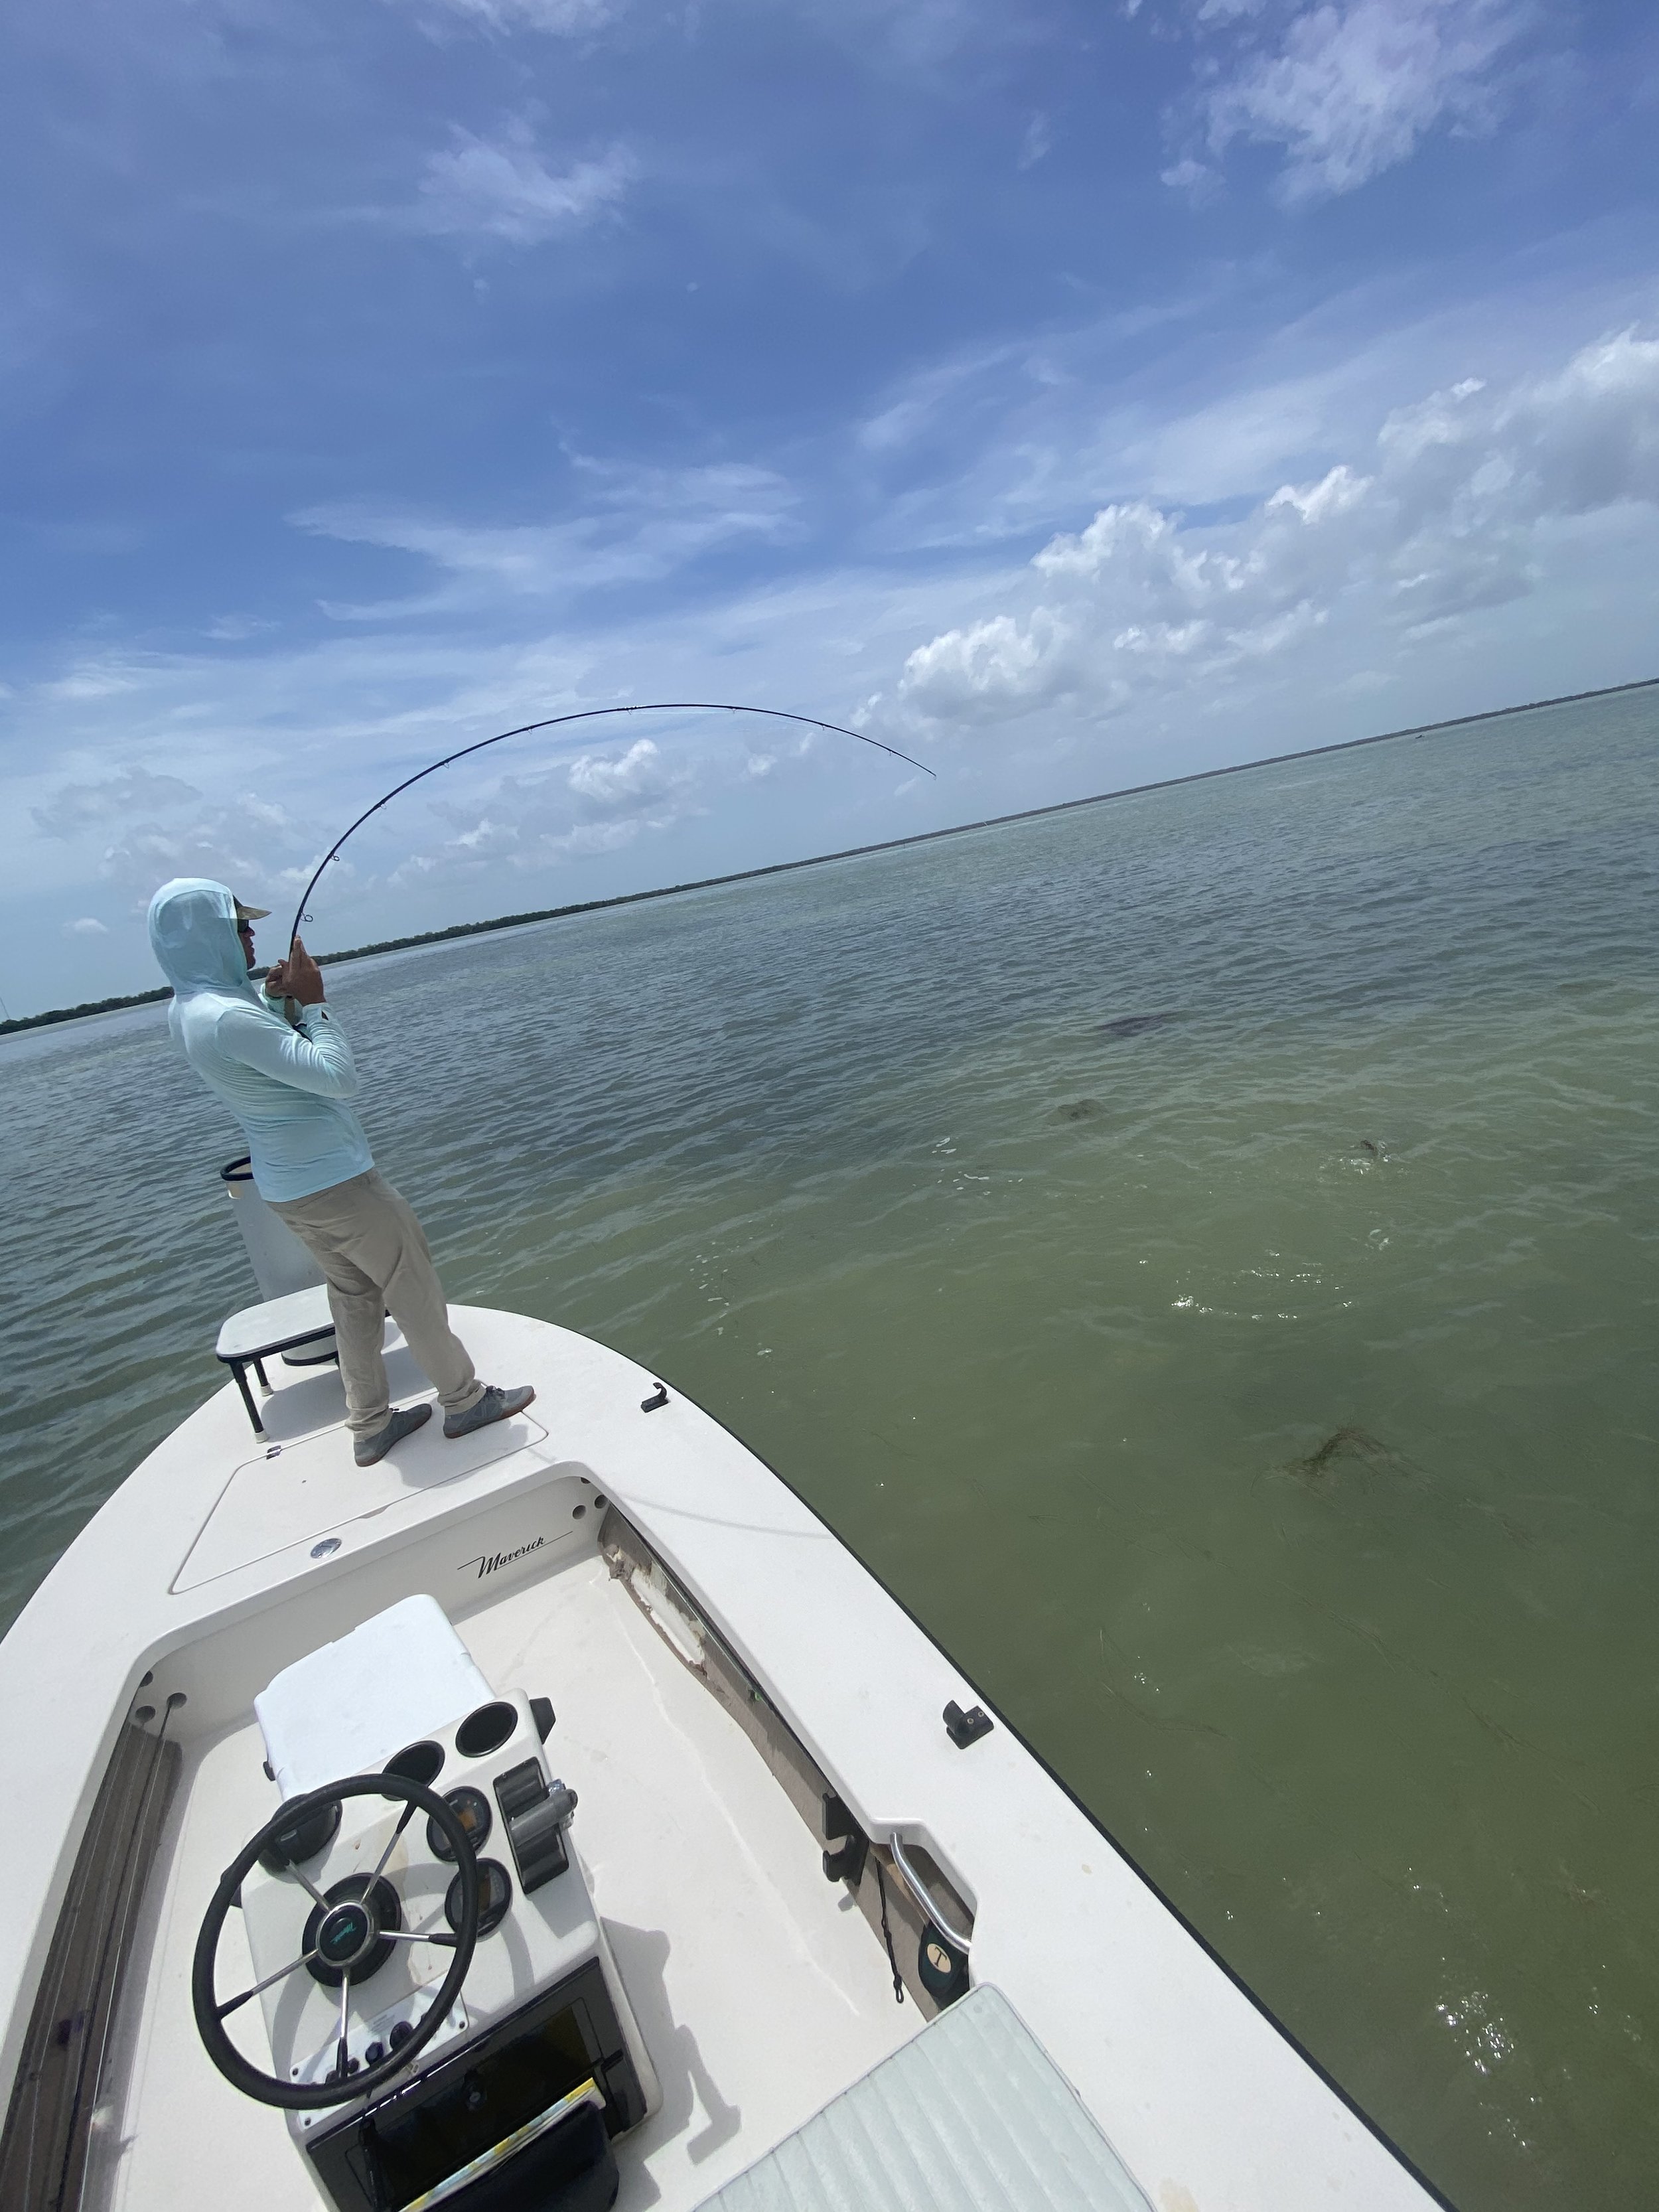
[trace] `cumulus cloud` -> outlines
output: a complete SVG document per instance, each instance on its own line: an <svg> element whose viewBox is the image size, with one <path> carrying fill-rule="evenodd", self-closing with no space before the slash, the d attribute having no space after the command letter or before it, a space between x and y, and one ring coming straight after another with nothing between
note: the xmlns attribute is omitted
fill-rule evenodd
<svg viewBox="0 0 1659 2212"><path fill-rule="evenodd" d="M197 787L175 776L155 774L141 767L130 767L113 775L87 782L65 782L43 803L30 809L35 824L45 835L59 839L73 838L114 820L125 820L140 812L173 809L201 799Z"/></svg>
<svg viewBox="0 0 1659 2212"><path fill-rule="evenodd" d="M88 938L101 937L109 934L106 925L94 917L84 916L63 923L63 933L69 936Z"/></svg>
<svg viewBox="0 0 1659 2212"><path fill-rule="evenodd" d="M86 837L18 840L15 884L50 886L58 916L121 914L173 872L202 871L285 913L320 848L380 791L462 742L562 709L659 696L734 696L856 720L858 701L883 694L865 727L927 758L963 722L997 736L956 750L939 783L922 786L917 820L996 812L1127 779L1117 769L1160 756L1177 769L1376 727L1640 672L1651 624L1659 514L1655 337L1631 331L1541 354L1501 327L1472 337L1469 320L1296 385L1239 374L1226 427L1164 394L1157 427L1084 383L1055 387L1063 412L1003 422L996 377L965 416L996 424L979 475L965 436L948 442L951 482L994 486L1043 440L1053 454L1035 499L1008 507L1029 562L992 546L985 558L815 565L789 575L734 558L670 606L650 592L561 598L595 575L627 579L705 550L762 544L802 526L792 485L763 471L668 471L578 463L567 522L487 528L336 512L307 526L422 550L459 616L436 622L414 597L368 623L228 653L203 641L173 656L98 640L15 702L13 813L54 812L63 775L100 780ZM497 750L408 795L348 848L356 872L318 902L317 942L341 945L475 914L555 903L582 854L623 854L583 866L597 890L712 872L732 840L704 836L705 816L746 817L758 855L782 842L854 844L884 834L894 765L838 740L757 781L777 729L688 722L684 732L646 719ZM209 795L118 781L135 760L172 768ZM228 804L239 786L283 802L260 819ZM426 855L394 898L386 880L412 846ZM38 735L49 728L63 768L41 775ZM1599 302L1579 333L1624 321ZM872 465L849 435L848 475ZM630 748L649 728L659 756Z"/></svg>
<svg viewBox="0 0 1659 2212"><path fill-rule="evenodd" d="M639 738L621 755L584 754L568 767L566 780L570 792L599 811L635 807L643 800L647 803L666 793L678 781L667 769L656 743L649 738Z"/></svg>
<svg viewBox="0 0 1659 2212"><path fill-rule="evenodd" d="M1198 136L1212 163L1239 141L1282 148L1286 157L1275 189L1281 202L1292 206L1350 191L1411 155L1425 136L1439 126L1481 130L1493 121L1502 97L1500 63L1533 20L1528 0L1327 0L1266 27L1261 9L1231 0L1211 0L1199 13L1200 26L1241 25L1224 60L1212 60L1196 100ZM1165 173L1165 182L1202 194L1215 172L1190 149Z"/></svg>
<svg viewBox="0 0 1659 2212"><path fill-rule="evenodd" d="M619 145L558 171L546 166L526 122L510 122L493 141L456 128L452 146L429 157L411 219L415 227L436 235L495 239L513 245L532 246L582 227L612 210L638 174L638 165L627 149Z"/></svg>
<svg viewBox="0 0 1659 2212"><path fill-rule="evenodd" d="M276 804L245 794L221 805L205 806L187 822L166 823L154 820L134 822L101 855L100 873L137 902L146 901L159 884L175 876L201 876L224 882L251 902L266 902L259 895L295 894L305 885L319 855L313 832Z"/></svg>
<svg viewBox="0 0 1659 2212"><path fill-rule="evenodd" d="M387 880L398 887L439 875L465 875L482 868L541 869L566 859L616 851L648 830L663 831L703 806L700 793L716 763L707 752L670 758L654 740L641 737L622 747L586 749L549 775L503 777L483 806L463 819L441 804L433 808L452 832L437 849L421 849L403 860Z"/></svg>
<svg viewBox="0 0 1659 2212"><path fill-rule="evenodd" d="M1237 523L1200 525L1146 501L1117 501L1100 510L1084 530L1056 536L1034 557L1024 604L941 632L908 656L898 686L897 711L921 724L1004 722L1065 699L1101 713L1287 652L1340 611L1360 610L1385 634L1411 636L1523 596L1534 587L1540 532L1626 501L1659 504L1659 343L1627 331L1582 349L1559 374L1495 388L1473 377L1389 415L1363 461L1339 462L1313 481L1283 485Z"/></svg>

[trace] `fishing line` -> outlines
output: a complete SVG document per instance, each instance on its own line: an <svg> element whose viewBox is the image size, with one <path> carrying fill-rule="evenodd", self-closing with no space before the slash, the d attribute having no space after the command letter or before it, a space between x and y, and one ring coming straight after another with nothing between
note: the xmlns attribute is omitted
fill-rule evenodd
<svg viewBox="0 0 1659 2212"><path fill-rule="evenodd" d="M857 739L936 779L936 772L907 754L866 734L798 713L723 702L649 702L577 711L517 726L462 747L398 783L355 820L325 855L301 896L290 936L290 951L302 922L311 921L306 907L324 872L356 830L391 801L420 781L460 759L511 738L586 720L659 711L717 711L784 720Z"/></svg>

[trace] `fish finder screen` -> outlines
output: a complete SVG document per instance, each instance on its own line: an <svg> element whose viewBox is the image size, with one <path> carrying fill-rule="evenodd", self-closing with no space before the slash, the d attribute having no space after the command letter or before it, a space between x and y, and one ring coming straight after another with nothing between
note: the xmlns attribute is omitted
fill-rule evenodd
<svg viewBox="0 0 1659 2212"><path fill-rule="evenodd" d="M599 1968L593 1964L477 2042L438 2059L429 2069L324 2137L313 2136L307 2147L319 2177L341 2212L393 2212L427 2194L592 2077L607 2095L607 2126L615 2133L642 2116L642 2101Z"/></svg>
<svg viewBox="0 0 1659 2212"><path fill-rule="evenodd" d="M380 2163L393 2205L406 2205L489 2150L590 2076L591 2069L574 2009L569 2008L447 2081L434 2094L409 2097L406 2110L378 2114L373 2124Z"/></svg>

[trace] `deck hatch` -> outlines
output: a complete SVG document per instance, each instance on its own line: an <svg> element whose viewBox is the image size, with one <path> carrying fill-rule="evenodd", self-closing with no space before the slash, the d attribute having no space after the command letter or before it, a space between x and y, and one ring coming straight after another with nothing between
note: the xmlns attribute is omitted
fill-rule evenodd
<svg viewBox="0 0 1659 2212"><path fill-rule="evenodd" d="M277 1457L268 1458L263 1451L237 1467L201 1528L172 1586L176 1594L382 1515L419 1507L424 1494L546 1440L548 1433L534 1419L521 1414L452 1441L442 1437L441 1423L432 1421L369 1470L353 1466L349 1434L343 1425L284 1445Z"/></svg>

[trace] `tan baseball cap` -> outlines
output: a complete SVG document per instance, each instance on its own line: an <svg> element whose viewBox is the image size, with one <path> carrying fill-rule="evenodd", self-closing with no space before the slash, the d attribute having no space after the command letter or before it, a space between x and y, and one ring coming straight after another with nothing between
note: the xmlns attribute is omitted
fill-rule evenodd
<svg viewBox="0 0 1659 2212"><path fill-rule="evenodd" d="M239 921L252 921L268 917L271 910L246 904L238 898L234 902L236 915Z"/></svg>

